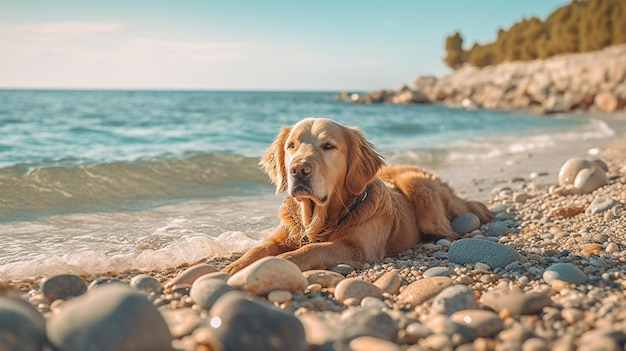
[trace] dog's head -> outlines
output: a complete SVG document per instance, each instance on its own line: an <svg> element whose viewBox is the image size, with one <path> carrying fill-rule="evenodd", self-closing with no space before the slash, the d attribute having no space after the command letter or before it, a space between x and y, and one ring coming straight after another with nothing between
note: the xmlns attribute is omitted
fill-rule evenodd
<svg viewBox="0 0 626 351"><path fill-rule="evenodd" d="M355 128L344 126L329 119L321 118L307 118L290 127L283 127L261 160L260 164L276 186L277 193L285 190L298 201L308 199L322 206L335 196L359 195L384 164L381 156L375 151L373 145L367 141L361 132Z"/></svg>

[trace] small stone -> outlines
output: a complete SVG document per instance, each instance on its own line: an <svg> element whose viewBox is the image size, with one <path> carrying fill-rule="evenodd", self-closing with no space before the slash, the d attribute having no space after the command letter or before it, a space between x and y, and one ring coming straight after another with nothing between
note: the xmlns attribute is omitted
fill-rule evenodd
<svg viewBox="0 0 626 351"><path fill-rule="evenodd" d="M552 305L552 300L546 294L537 292L531 293L524 293L518 287L510 288L507 286L500 286L487 292L482 295L482 304L497 312L501 312L506 309L507 313L512 316L537 314L541 312L543 308Z"/></svg>
<svg viewBox="0 0 626 351"><path fill-rule="evenodd" d="M218 279L210 279L200 278L195 280L189 292L190 297L194 303L203 308L209 310L217 300L219 297L234 289L222 280Z"/></svg>
<svg viewBox="0 0 626 351"><path fill-rule="evenodd" d="M157 279L149 275L145 274L140 274L133 277L130 281L130 287L137 290L143 291L147 293L153 292L156 293L161 293L162 289L161 285Z"/></svg>
<svg viewBox="0 0 626 351"><path fill-rule="evenodd" d="M516 203L522 204L526 202L527 200L531 198L531 196L524 192L515 192L513 195L513 201Z"/></svg>
<svg viewBox="0 0 626 351"><path fill-rule="evenodd" d="M113 284L95 289L88 293L72 299L65 302L60 312L48 321L47 328L48 339L55 349L69 351L100 350L104 351L125 350L138 350L171 351L171 342L172 338L168 327L161 315L153 304L149 301L145 295L134 290L127 286L119 284Z"/></svg>
<svg viewBox="0 0 626 351"><path fill-rule="evenodd" d="M470 212L456 217L452 219L451 224L453 230L458 234L463 235L468 233L480 227L480 220L475 214Z"/></svg>
<svg viewBox="0 0 626 351"><path fill-rule="evenodd" d="M618 245L613 242L610 242L606 247L605 251L609 254L613 254L619 251L620 251Z"/></svg>
<svg viewBox="0 0 626 351"><path fill-rule="evenodd" d="M450 268L446 267L443 267L439 266L441 267L433 267L426 270L422 275L424 277L447 276L451 276L449 275L453 272Z"/></svg>
<svg viewBox="0 0 626 351"><path fill-rule="evenodd" d="M501 318L495 313L490 311L475 309L470 309L468 310L464 310L458 311L451 315L450 319L455 322L466 326L474 330L475 330L477 337L489 337L496 334L504 329L504 324Z"/></svg>
<svg viewBox="0 0 626 351"><path fill-rule="evenodd" d="M452 285L453 283L452 279L448 277L428 277L416 281L406 286L400 293L397 298L398 303L403 304L408 304L413 308L431 298L434 297L447 287Z"/></svg>
<svg viewBox="0 0 626 351"><path fill-rule="evenodd" d="M432 314L443 314L449 316L460 310L467 309L478 309L479 307L473 290L465 285L452 285L441 291L433 300L430 312Z"/></svg>
<svg viewBox="0 0 626 351"><path fill-rule="evenodd" d="M273 290L283 289L291 292L304 291L308 284L307 279L305 279L297 265L289 260L281 258L269 256L261 259L255 262L236 273L228 280L228 285L246 291L259 295L264 295Z"/></svg>
<svg viewBox="0 0 626 351"><path fill-rule="evenodd" d="M331 267L330 270L334 272L338 273L344 276L346 276L351 273L355 271L355 269L351 266L347 264L338 264L338 265Z"/></svg>
<svg viewBox="0 0 626 351"><path fill-rule="evenodd" d="M570 284L559 279L553 279L550 283L551 286L553 290L557 291L555 292L560 292L561 290L570 288Z"/></svg>
<svg viewBox="0 0 626 351"><path fill-rule="evenodd" d="M346 278L337 284L334 294L337 300L342 303L346 300L350 298L356 299L359 303L365 297L382 297L382 290L373 284L360 279L354 278Z"/></svg>
<svg viewBox="0 0 626 351"><path fill-rule="evenodd" d="M213 335L221 346L217 349L227 350L257 350L280 351L304 351L309 349L305 340L305 330L300 320L291 314L282 311L249 298L246 294L236 291L231 291L218 299L211 309L209 316L209 324L213 331Z"/></svg>
<svg viewBox="0 0 626 351"><path fill-rule="evenodd" d="M306 291L311 292L317 292L322 291L323 288L321 284L309 284L306 289Z"/></svg>
<svg viewBox="0 0 626 351"><path fill-rule="evenodd" d="M87 286L84 280L80 276L71 274L60 274L43 279L41 286L41 290L45 298L50 302L52 302L57 299L64 299L64 300L84 294L87 290Z"/></svg>
<svg viewBox="0 0 626 351"><path fill-rule="evenodd" d="M267 297L270 302L277 303L286 303L291 301L293 296L292 293L286 290L274 290L269 293Z"/></svg>
<svg viewBox="0 0 626 351"><path fill-rule="evenodd" d="M423 343L428 349L435 350L442 350L446 349L451 345L451 341L449 336L444 334L434 334L429 336L424 339Z"/></svg>
<svg viewBox="0 0 626 351"><path fill-rule="evenodd" d="M177 285L185 284L192 285L195 280L201 276L211 273L216 272L218 270L214 267L204 263L200 263L190 267L186 269L164 285L165 288L168 288Z"/></svg>
<svg viewBox="0 0 626 351"><path fill-rule="evenodd" d="M432 334L431 330L426 326L421 323L416 322L409 324L406 328L406 332L409 337L414 341L424 338Z"/></svg>
<svg viewBox="0 0 626 351"><path fill-rule="evenodd" d="M522 255L510 247L484 239L474 238L467 238L455 241L450 248L448 252L449 261L458 264L474 263L481 262L487 264L493 269L497 267L504 268L509 264L516 261L525 262L526 260Z"/></svg>
<svg viewBox="0 0 626 351"><path fill-rule="evenodd" d="M582 284L586 282L588 278L579 268L574 265L570 263L556 263L545 270L543 274L543 278L546 283L550 284L553 280L558 279L571 284Z"/></svg>
<svg viewBox="0 0 626 351"><path fill-rule="evenodd" d="M490 223L486 232L485 231L485 236L490 237L496 237L496 238L504 236L508 230L506 223L502 221L508 219L508 214L503 212L495 216L498 218L502 214L506 214L507 218L502 218L498 221Z"/></svg>
<svg viewBox="0 0 626 351"><path fill-rule="evenodd" d="M394 295L398 294L401 284L401 280L397 270L393 270L386 273L381 277L376 280L373 284L379 288L382 292L387 293Z"/></svg>
<svg viewBox="0 0 626 351"><path fill-rule="evenodd" d="M402 351L402 348L398 345L392 342L386 340L368 336L363 336L353 339L349 344L350 350L355 351L370 351L374 350L379 351Z"/></svg>
<svg viewBox="0 0 626 351"><path fill-rule="evenodd" d="M365 308L371 308L377 310L381 310L388 309L388 306L380 298L372 297L371 297L367 296L369 297L365 297L361 300L360 305L361 306Z"/></svg>
<svg viewBox="0 0 626 351"><path fill-rule="evenodd" d="M327 270L310 270L301 273L307 280L309 284L320 284L324 288L335 287L341 280L345 279L345 276L335 272Z"/></svg>
<svg viewBox="0 0 626 351"><path fill-rule="evenodd" d="M615 206L617 203L615 200L607 196L600 196L593 200L591 204L587 208L585 212L587 214L594 214L603 212L608 210Z"/></svg>

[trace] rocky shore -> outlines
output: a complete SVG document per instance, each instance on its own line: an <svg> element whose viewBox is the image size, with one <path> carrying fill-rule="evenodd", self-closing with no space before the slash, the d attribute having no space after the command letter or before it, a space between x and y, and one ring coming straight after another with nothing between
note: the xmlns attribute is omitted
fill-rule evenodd
<svg viewBox="0 0 626 351"><path fill-rule="evenodd" d="M498 215L494 222L481 226L469 215L453 219L453 227L464 236L455 242L444 240L423 243L403 253L358 269L342 264L329 270L300 272L290 261L269 257L232 276L219 272L230 259L199 262L161 272L110 272L95 276L59 275L0 282L0 349L17 350L292 350L374 350L383 351L460 350L521 350L526 351L623 350L626 342L626 258L626 138L602 148L597 159L575 158L566 165L555 164L546 174L541 170L491 184L490 209Z"/></svg>
<svg viewBox="0 0 626 351"><path fill-rule="evenodd" d="M593 52L558 56L547 59L527 62L509 62L483 68L465 66L447 75L438 78L433 76L419 76L414 79L412 86L404 86L399 89L385 89L363 94L345 92L339 93L338 98L348 101L360 103L390 103L394 104L433 103L456 107L513 110L530 110L540 113L556 113L572 111L594 111L611 112L623 110L626 105L626 45L620 45Z"/></svg>

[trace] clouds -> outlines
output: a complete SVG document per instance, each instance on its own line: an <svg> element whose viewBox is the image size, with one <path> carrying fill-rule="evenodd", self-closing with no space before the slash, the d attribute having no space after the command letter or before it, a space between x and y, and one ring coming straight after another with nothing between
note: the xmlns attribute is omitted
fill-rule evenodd
<svg viewBox="0 0 626 351"><path fill-rule="evenodd" d="M204 70L206 79L210 80L210 71L206 77L208 66L238 63L266 48L261 43L177 40L161 37L142 36L137 34L128 26L122 23L54 22L42 23L0 24L0 45L7 54L0 56L0 86L7 87L59 86L70 87L145 87L153 85L166 85L172 81L177 85L185 83L175 81L182 76L193 76L192 70L201 75Z"/></svg>

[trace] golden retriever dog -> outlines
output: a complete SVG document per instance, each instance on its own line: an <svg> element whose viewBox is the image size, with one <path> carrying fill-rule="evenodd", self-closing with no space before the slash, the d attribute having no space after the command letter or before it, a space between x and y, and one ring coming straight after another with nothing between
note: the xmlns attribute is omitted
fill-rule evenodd
<svg viewBox="0 0 626 351"><path fill-rule="evenodd" d="M265 256L276 256L292 260L301 270L326 269L341 263L360 268L364 262L380 262L383 258L409 249L420 242L424 234L455 240L460 236L452 230L450 220L456 216L471 212L477 215L482 223L491 221L494 216L482 203L464 200L455 195L450 186L428 171L412 165L386 166L382 158L359 130L324 118L307 118L290 127L283 127L259 163L276 186L277 193L287 192L279 211L280 223L269 237L223 270L232 274Z"/></svg>

